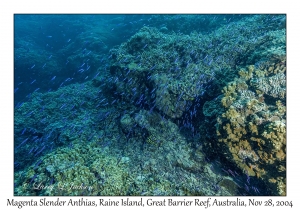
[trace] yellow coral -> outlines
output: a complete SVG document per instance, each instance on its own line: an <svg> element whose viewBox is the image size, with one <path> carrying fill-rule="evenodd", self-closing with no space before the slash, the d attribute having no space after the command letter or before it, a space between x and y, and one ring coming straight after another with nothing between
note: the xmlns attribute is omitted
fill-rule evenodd
<svg viewBox="0 0 300 210"><path fill-rule="evenodd" d="M254 66L255 65L251 65L248 67L248 71L243 69L239 71L239 75L240 75L242 79L243 77L246 81L252 78L254 69L255 69Z"/></svg>
<svg viewBox="0 0 300 210"><path fill-rule="evenodd" d="M277 162L283 163L285 159L286 130L285 119L286 107L284 106L285 94L285 76L283 73L285 70L285 63L270 64L264 69L257 70L252 66L248 66L246 70L242 68L239 72L241 78L236 78L234 82L230 83L222 91L224 95L221 101L225 110L222 116L223 118L217 120L217 133L219 138L220 146L226 146L230 154L226 153L226 157L251 176L255 176L260 179L267 180L267 184L273 185L276 181L277 190L277 194L285 194L285 186L284 179L278 179L279 174L274 173L274 171L279 173L285 170L284 164L277 167ZM268 102L271 100L265 100L265 94L271 97L284 99L276 101L276 106ZM222 127L225 132L221 132ZM272 171L272 167L277 169Z"/></svg>
<svg viewBox="0 0 300 210"><path fill-rule="evenodd" d="M251 122L249 124L249 128L251 132L256 134L257 136L258 134L257 126Z"/></svg>

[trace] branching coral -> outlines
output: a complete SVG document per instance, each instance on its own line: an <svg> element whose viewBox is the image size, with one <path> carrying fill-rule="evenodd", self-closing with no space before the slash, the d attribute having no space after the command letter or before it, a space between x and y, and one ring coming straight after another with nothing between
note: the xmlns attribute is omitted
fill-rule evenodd
<svg viewBox="0 0 300 210"><path fill-rule="evenodd" d="M224 113L220 116L216 126L219 145L219 149L228 160L250 176L255 176L259 179L261 179L272 189L274 189L277 195L285 195L285 173L286 145L285 100L285 85L286 81L285 72L285 60L275 60L275 63L267 63L264 69L256 69L253 65L240 71L240 77L233 82L229 83L223 90L222 105L225 109ZM264 97L268 97L266 101Z"/></svg>

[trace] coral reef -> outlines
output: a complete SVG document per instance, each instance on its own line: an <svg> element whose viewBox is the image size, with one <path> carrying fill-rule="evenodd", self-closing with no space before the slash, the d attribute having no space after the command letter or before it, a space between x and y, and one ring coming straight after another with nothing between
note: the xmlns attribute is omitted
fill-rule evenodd
<svg viewBox="0 0 300 210"><path fill-rule="evenodd" d="M113 75L115 75L114 84L121 95L129 101L136 104L145 103L152 107L155 107L168 116L172 118L177 118L181 117L184 111L189 108L189 102L193 101L195 97L204 93L204 85L213 79L213 74L209 74L209 69L201 64L193 65L195 64L188 65L193 60L187 56L187 52L184 46L188 43L191 46L201 42L201 38L196 37L195 33L192 38L188 36L182 37L180 41L178 35L166 35L153 28L144 27L135 35L117 49L111 51L114 62L110 70ZM191 54L198 54L195 49L190 49ZM184 70L182 65L186 66ZM156 44L160 41L160 45Z"/></svg>
<svg viewBox="0 0 300 210"><path fill-rule="evenodd" d="M138 124L135 127L143 126L151 134L144 138L139 132L142 128L130 131L130 134L127 139L128 132L120 137L118 132L113 132L111 136L105 136L97 137L93 140L88 142L83 142L79 139L74 139L71 146L57 148L56 150L44 155L24 170L15 173L15 195L41 195L45 196L50 195L72 195L74 196L79 195L83 196L88 195L204 195L213 193L217 195L233 195L231 190L226 186L216 187L218 181L222 179L222 175L215 174L210 167L208 167L203 154L200 149L195 153L186 141L185 137L181 135L177 126L167 119L161 119L157 112L154 115L145 110L142 110L134 114L126 114L120 119L124 123L128 118ZM104 120L108 122L109 118Z"/></svg>
<svg viewBox="0 0 300 210"><path fill-rule="evenodd" d="M226 157L226 159L248 175L263 181L266 186L272 190L275 195L285 195L286 191L285 185L286 151L286 115L285 100L286 94L285 83L285 73L286 69L284 56L280 59L275 59L271 62L265 63L264 68L256 69L253 65L239 71L240 77L223 88L223 94L220 105L225 109L223 114L216 114L218 119L216 123L217 142L213 145ZM212 106L219 106L215 102Z"/></svg>
<svg viewBox="0 0 300 210"><path fill-rule="evenodd" d="M190 195L286 195L286 71L285 48L286 42L285 15L136 15L88 16L82 15L77 19L60 17L46 19L39 32L27 31L22 25L17 31L15 57L15 70L14 155L15 195L51 196L56 195L102 195ZM38 18L33 16L29 25L34 26ZM32 35L27 40L22 31Z"/></svg>

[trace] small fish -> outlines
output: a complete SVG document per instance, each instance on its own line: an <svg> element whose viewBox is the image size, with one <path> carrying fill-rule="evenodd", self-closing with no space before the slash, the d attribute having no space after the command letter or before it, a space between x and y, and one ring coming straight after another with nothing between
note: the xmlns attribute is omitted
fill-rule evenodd
<svg viewBox="0 0 300 210"><path fill-rule="evenodd" d="M35 164L34 168L35 170L42 161L42 159L41 159Z"/></svg>
<svg viewBox="0 0 300 210"><path fill-rule="evenodd" d="M57 76L53 76L53 78L49 81L53 81L56 77Z"/></svg>
<svg viewBox="0 0 300 210"><path fill-rule="evenodd" d="M155 68L156 64L149 69L152 70Z"/></svg>
<svg viewBox="0 0 300 210"><path fill-rule="evenodd" d="M259 188L254 187L255 192L259 193L261 192L257 189Z"/></svg>
<svg viewBox="0 0 300 210"><path fill-rule="evenodd" d="M100 72L98 72L93 78L93 79L97 77L98 76Z"/></svg>
<svg viewBox="0 0 300 210"><path fill-rule="evenodd" d="M26 117L31 115L34 111L32 111L26 115Z"/></svg>
<svg viewBox="0 0 300 210"><path fill-rule="evenodd" d="M104 102L103 101L107 99L105 98L103 99L98 103Z"/></svg>
<svg viewBox="0 0 300 210"><path fill-rule="evenodd" d="M25 140L21 142L17 148L18 148L28 140L30 138L26 138Z"/></svg>
<svg viewBox="0 0 300 210"><path fill-rule="evenodd" d="M32 148L29 152L28 154L30 154L32 152L34 148Z"/></svg>
<svg viewBox="0 0 300 210"><path fill-rule="evenodd" d="M54 180L53 176L50 181L50 185L52 185L54 181Z"/></svg>
<svg viewBox="0 0 300 210"><path fill-rule="evenodd" d="M38 155L40 153L45 149L45 145L44 145L41 150L38 151L34 156Z"/></svg>
<svg viewBox="0 0 300 210"><path fill-rule="evenodd" d="M23 101L17 108L20 108L24 103Z"/></svg>
<svg viewBox="0 0 300 210"><path fill-rule="evenodd" d="M30 183L31 184L37 176L37 174L34 174L34 175L31 180Z"/></svg>
<svg viewBox="0 0 300 210"><path fill-rule="evenodd" d="M46 37L48 38L52 38L52 36L50 35L48 36Z"/></svg>
<svg viewBox="0 0 300 210"><path fill-rule="evenodd" d="M247 183L250 184L250 176L247 175Z"/></svg>
<svg viewBox="0 0 300 210"><path fill-rule="evenodd" d="M67 42L70 42L72 40L70 39L69 38Z"/></svg>
<svg viewBox="0 0 300 210"><path fill-rule="evenodd" d="M249 192L249 188L245 183L245 185L244 189L248 192Z"/></svg>
<svg viewBox="0 0 300 210"><path fill-rule="evenodd" d="M42 69L46 66L46 62L42 67Z"/></svg>
<svg viewBox="0 0 300 210"><path fill-rule="evenodd" d="M63 104L60 108L61 109L67 104Z"/></svg>
<svg viewBox="0 0 300 210"><path fill-rule="evenodd" d="M26 129L27 128L24 128L21 134L22 135L25 133Z"/></svg>
<svg viewBox="0 0 300 210"><path fill-rule="evenodd" d="M31 68L32 70L35 66L35 63Z"/></svg>
<svg viewBox="0 0 300 210"><path fill-rule="evenodd" d="M30 84L33 84L36 80L37 79L33 80Z"/></svg>

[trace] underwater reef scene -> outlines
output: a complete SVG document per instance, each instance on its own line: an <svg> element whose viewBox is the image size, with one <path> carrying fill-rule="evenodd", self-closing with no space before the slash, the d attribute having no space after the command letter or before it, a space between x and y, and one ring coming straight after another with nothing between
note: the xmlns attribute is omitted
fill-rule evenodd
<svg viewBox="0 0 300 210"><path fill-rule="evenodd" d="M120 195L149 196L203 196L243 196L286 195L286 15L279 14L247 15L232 14L132 15L128 14L116 15L14 15L14 196L116 196Z"/></svg>

